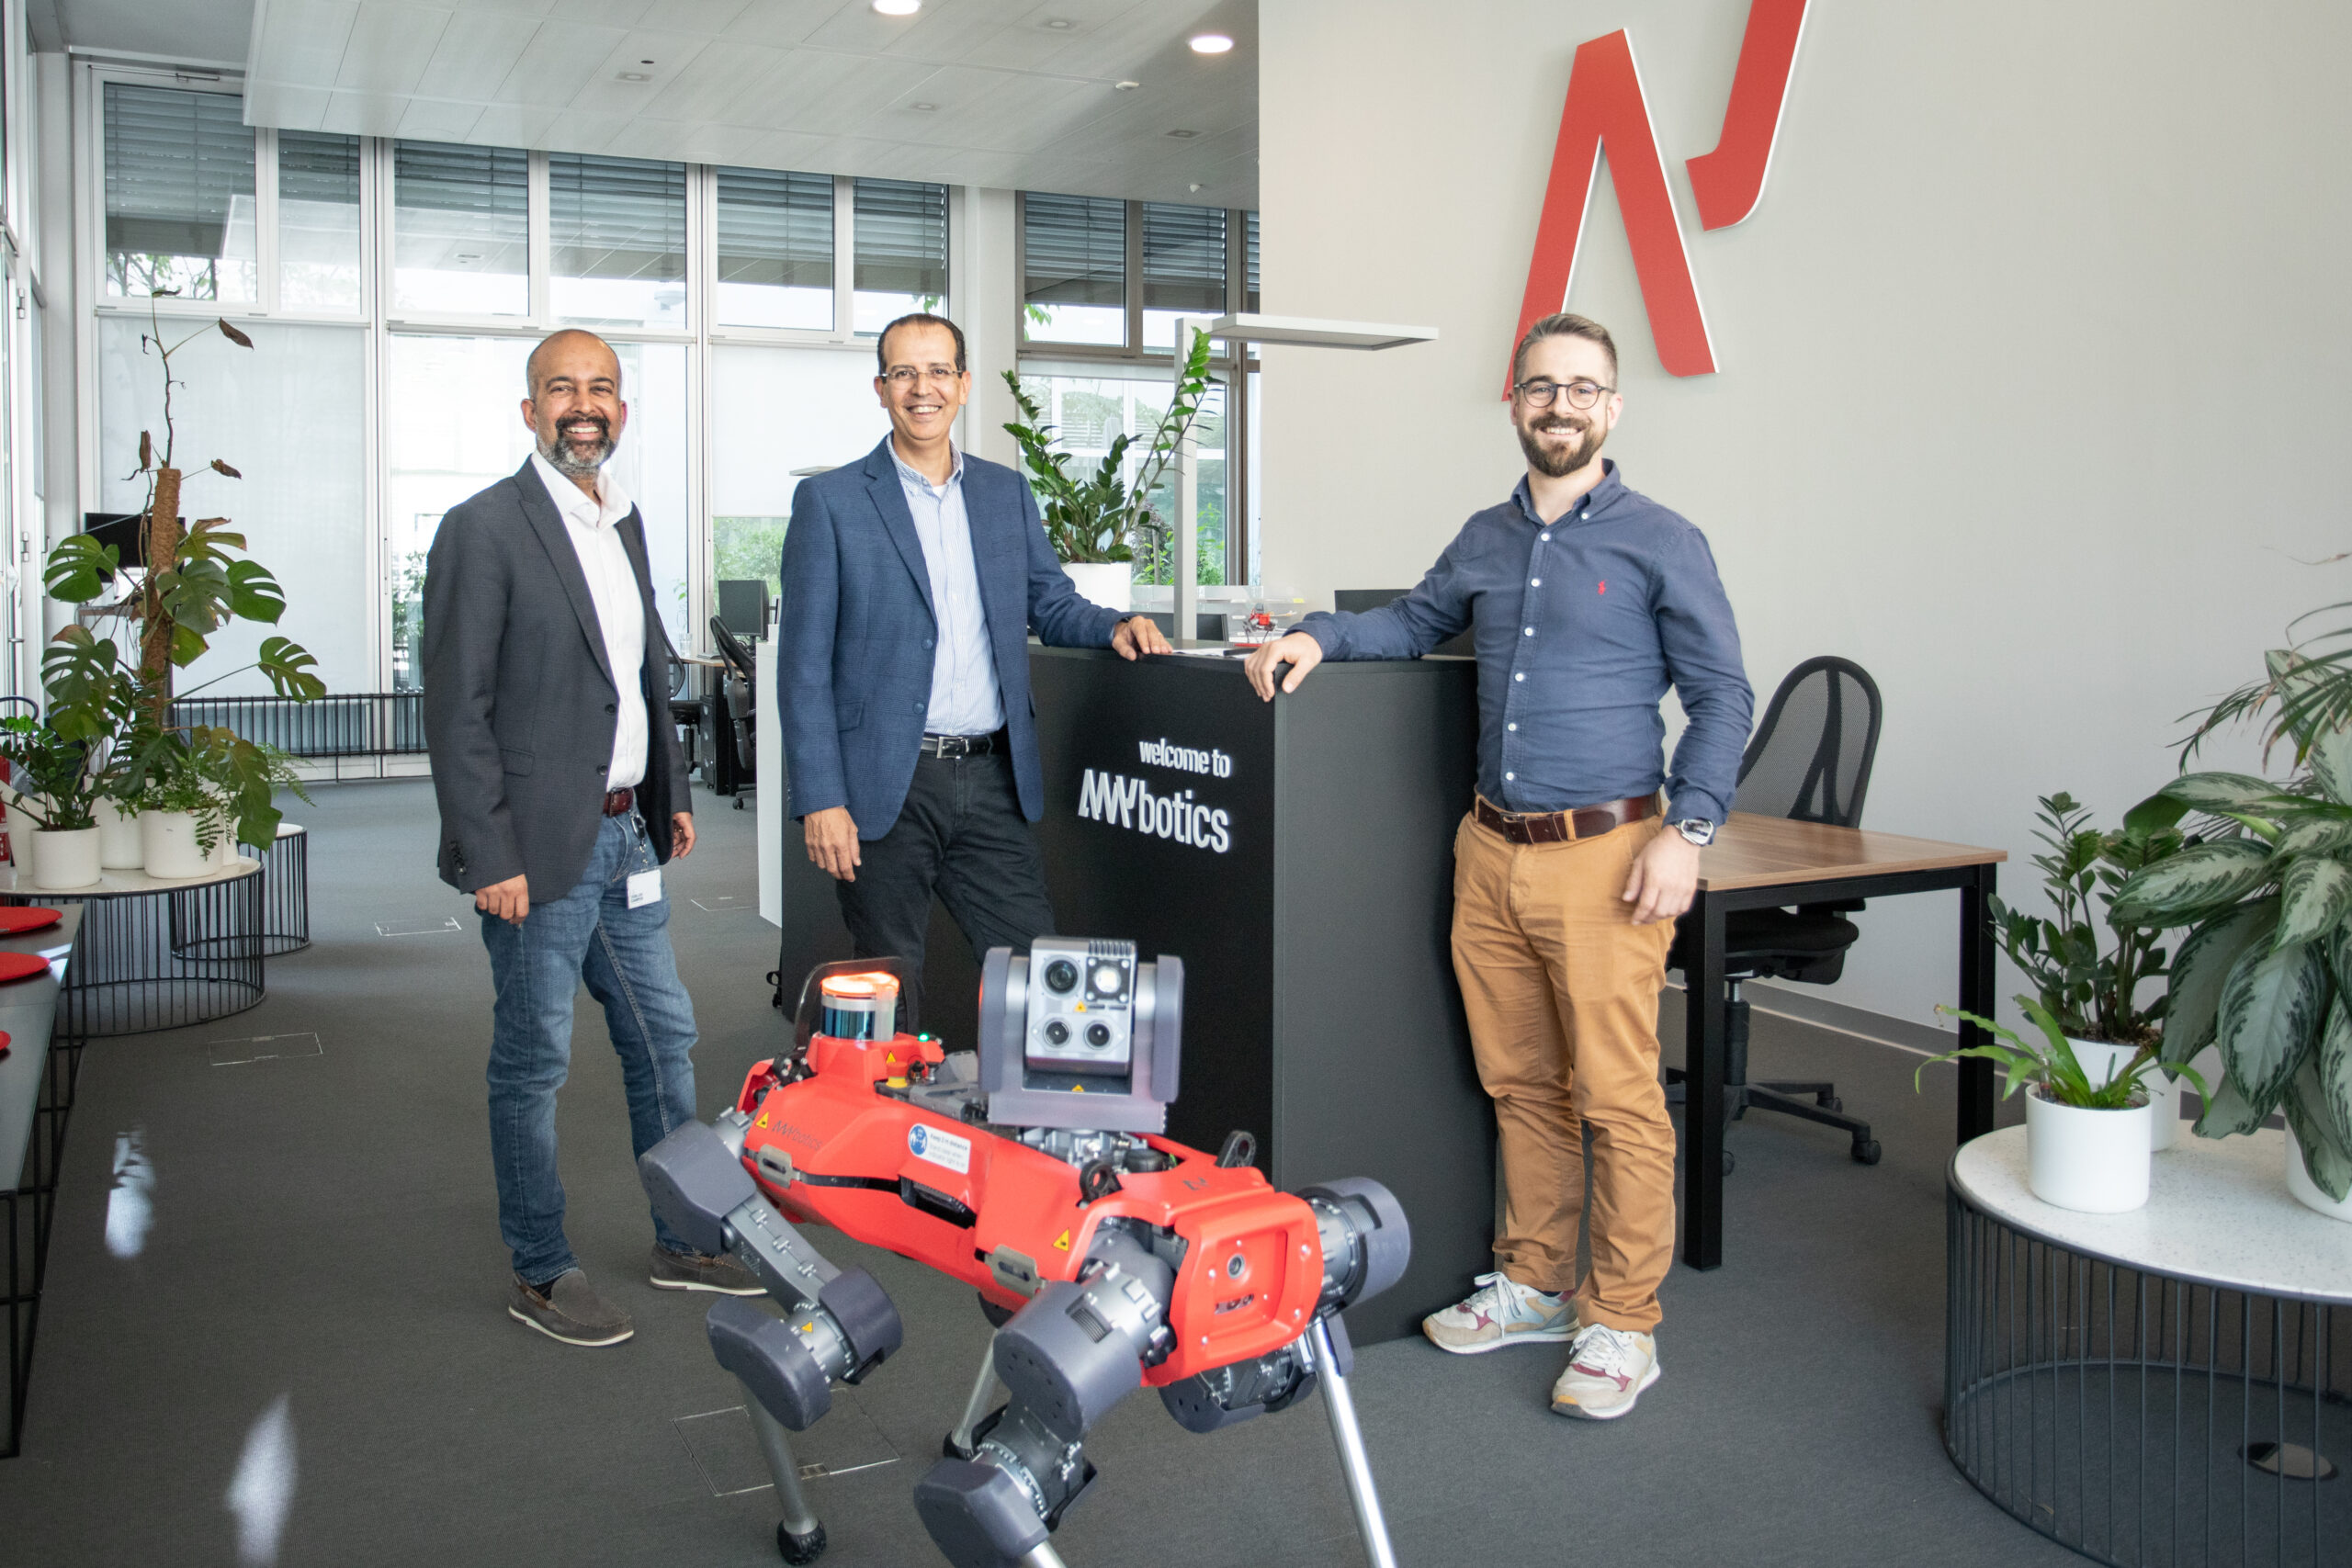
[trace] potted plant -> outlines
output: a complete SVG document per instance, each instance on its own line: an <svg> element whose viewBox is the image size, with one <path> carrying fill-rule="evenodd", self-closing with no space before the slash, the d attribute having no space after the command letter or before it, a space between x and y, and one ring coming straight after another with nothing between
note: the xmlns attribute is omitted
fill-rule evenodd
<svg viewBox="0 0 2352 1568"><path fill-rule="evenodd" d="M2223 771L2183 773L2126 816L2127 824L2154 831L2197 812L2217 824L2215 837L2128 877L2109 908L2116 922L2189 931L2174 955L2162 1056L2170 1066L2212 1045L2222 1066L2195 1131L2210 1138L2253 1132L2279 1111L2288 1124L2288 1186L2308 1206L2352 1222L2352 673L2340 654L2320 657L2291 648L2267 655L2267 680L2232 694L2203 717L2188 750L2222 724L2264 709L2276 709L2266 741L2291 743L2296 768L2284 783Z"/></svg>
<svg viewBox="0 0 2352 1568"><path fill-rule="evenodd" d="M2049 851L2033 858L2056 918L2037 919L1994 897L1990 905L1996 934L2008 958L2034 987L2041 1010L2058 1022L2075 1056L2094 1084L2109 1082L2157 1040L2167 998L2160 993L2143 1008L2137 998L2143 984L2165 976L2167 954L2146 927L2116 926L2107 912L2128 876L2178 853L2186 841L2175 829L2103 830L2091 826L2091 813L2066 792L2040 798L2036 836ZM2142 1078L2152 1105L2152 1147L2160 1152L2177 1145L2179 1126L2177 1081L2162 1072Z"/></svg>
<svg viewBox="0 0 2352 1568"><path fill-rule="evenodd" d="M214 849L225 835L225 813L208 781L188 765L152 773L140 796L137 820L141 837L144 869L149 875L168 880L204 876L215 869Z"/></svg>
<svg viewBox="0 0 2352 1568"><path fill-rule="evenodd" d="M88 742L62 736L56 728L27 716L0 718L0 755L9 763L12 775L29 787L12 800L10 807L31 822L29 865L32 883L44 890L90 886L100 879L98 832L94 808L98 785Z"/></svg>
<svg viewBox="0 0 2352 1568"><path fill-rule="evenodd" d="M1991 1043L1960 1048L1921 1064L1915 1073L1915 1089L1927 1066L1965 1055L1996 1061L2004 1067L2003 1097L2026 1087L2030 1188L2038 1198L2055 1206L2086 1213L2122 1213L2144 1206L2149 1190L2153 1109L2145 1080L2161 1066L2157 1046L2153 1040L2136 1049L2122 1068L2102 1077L2086 1071L2056 1016L2021 993L2015 999L2042 1038L2034 1043L1992 1021L1941 1004L1936 1010L1977 1025L1994 1037ZM2204 1091L2203 1082L2183 1064L2172 1067Z"/></svg>
<svg viewBox="0 0 2352 1568"><path fill-rule="evenodd" d="M1091 477L1070 473L1069 454L1054 449L1057 430L1012 369L1002 373L1023 419L1002 426L1020 446L1047 536L1083 598L1120 611L1131 607L1135 545L1166 532L1148 500L1198 413L1213 380L1208 369L1211 345L1207 335L1196 333L1172 401L1153 430L1131 486L1121 478L1125 458L1137 436L1125 432L1114 437Z"/></svg>

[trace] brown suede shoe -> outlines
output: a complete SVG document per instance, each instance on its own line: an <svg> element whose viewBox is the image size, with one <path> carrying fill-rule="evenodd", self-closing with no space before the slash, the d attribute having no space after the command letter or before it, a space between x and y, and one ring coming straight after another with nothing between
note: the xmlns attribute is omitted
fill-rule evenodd
<svg viewBox="0 0 2352 1568"><path fill-rule="evenodd" d="M633 1323L628 1314L601 1298L587 1282L584 1273L575 1267L560 1277L541 1295L517 1277L512 1281L508 1314L517 1321L563 1343L584 1347L605 1347L621 1343L633 1336Z"/></svg>
<svg viewBox="0 0 2352 1568"><path fill-rule="evenodd" d="M704 1292L740 1296L763 1294L766 1292L755 1275L729 1256L709 1257L685 1251L673 1251L657 1244L650 1252L649 1281L654 1288L673 1291Z"/></svg>

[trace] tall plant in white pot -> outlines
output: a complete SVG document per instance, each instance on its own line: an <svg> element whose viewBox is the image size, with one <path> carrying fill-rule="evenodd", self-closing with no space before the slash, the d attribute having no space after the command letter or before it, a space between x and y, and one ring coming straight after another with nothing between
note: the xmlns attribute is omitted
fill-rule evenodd
<svg viewBox="0 0 2352 1568"><path fill-rule="evenodd" d="M2085 1213L2121 1213L2143 1207L2149 1195L2153 1110L2145 1081L2160 1066L2154 1042L2138 1049L2121 1070L2101 1079L2087 1072L2057 1019L2030 998L2020 995L2014 998L2041 1038L2032 1043L1993 1021L1940 1005L1936 1010L1975 1024L1994 1037L1988 1044L1960 1048L1923 1063L1915 1073L1915 1088L1926 1066L1963 1055L1992 1060L2005 1068L2003 1097L2026 1088L2030 1188L2038 1198L2054 1206ZM2171 1068L2206 1092L2201 1077L2184 1064Z"/></svg>
<svg viewBox="0 0 2352 1568"><path fill-rule="evenodd" d="M2103 830L2092 825L2090 811L2064 791L2040 799L2036 837L2048 849L2033 858L2054 918L2033 917L1994 897L1991 906L1996 937L2007 955L2033 987L2041 1009L2056 1021L2090 1081L2102 1085L2124 1070L2143 1050L2157 1045L2169 996L2160 986L2143 1005L2140 993L2166 974L2166 953L2149 929L2114 923L2110 908L2126 879L2180 852L2187 840L2170 825ZM2177 1084L2160 1071L2143 1076L2152 1106L2152 1148L2160 1152L2175 1146L2180 1134Z"/></svg>
<svg viewBox="0 0 2352 1568"><path fill-rule="evenodd" d="M18 867L29 866L31 883L43 889L59 890L90 886L100 880L99 830L95 814L99 777L90 742L64 735L48 723L23 716L0 719L0 754L26 789L10 806L32 823L29 855L19 853Z"/></svg>

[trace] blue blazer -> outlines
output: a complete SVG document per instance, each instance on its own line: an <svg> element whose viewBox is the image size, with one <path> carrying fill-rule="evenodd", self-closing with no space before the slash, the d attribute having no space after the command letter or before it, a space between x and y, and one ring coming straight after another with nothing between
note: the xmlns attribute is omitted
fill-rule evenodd
<svg viewBox="0 0 2352 1568"><path fill-rule="evenodd" d="M930 701L937 624L924 557L887 436L865 459L804 480L797 490L782 557L777 660L778 711L788 776L790 817L846 806L863 840L879 839L895 824L912 780ZM1043 815L1042 769L1036 744L1026 639L1031 628L1049 646L1108 647L1122 614L1082 600L1051 548L1026 479L1011 468L965 455L962 484L983 606L1023 812L1033 822Z"/></svg>

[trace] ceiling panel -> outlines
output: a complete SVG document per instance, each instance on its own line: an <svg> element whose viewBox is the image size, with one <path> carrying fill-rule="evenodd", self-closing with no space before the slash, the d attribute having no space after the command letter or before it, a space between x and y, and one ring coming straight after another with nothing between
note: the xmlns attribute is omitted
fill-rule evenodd
<svg viewBox="0 0 2352 1568"><path fill-rule="evenodd" d="M882 18L863 0L260 0L248 53L247 116L254 124L307 124L444 140L1179 200L1254 203L1255 0L928 0L915 18ZM1204 25L1234 33L1238 48L1225 58L1193 56L1185 39Z"/></svg>

